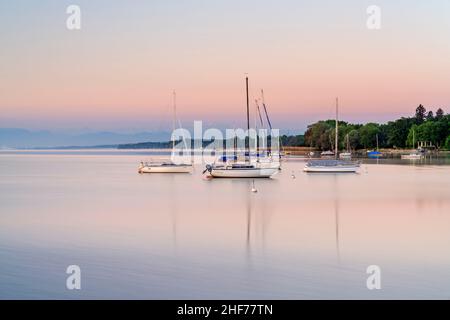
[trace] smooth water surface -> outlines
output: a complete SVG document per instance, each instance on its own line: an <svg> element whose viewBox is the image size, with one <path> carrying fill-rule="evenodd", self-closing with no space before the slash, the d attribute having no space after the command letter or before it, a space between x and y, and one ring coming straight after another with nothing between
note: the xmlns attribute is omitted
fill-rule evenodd
<svg viewBox="0 0 450 320"><path fill-rule="evenodd" d="M109 153L81 152L0 152L0 298L50 299L111 298L273 299L354 298L372 299L391 298L450 298L450 165L433 165L431 160L422 165L406 160L382 161L363 164L359 174L307 174L302 171L304 161L285 161L281 172L272 179L254 181L258 193L251 193L251 179L205 179L202 175L202 167L197 165L193 174L137 174L137 165L146 156L125 152ZM70 265L80 265L82 290L66 290L66 268ZM378 265L381 269L382 290L368 290L366 285L368 265Z"/></svg>

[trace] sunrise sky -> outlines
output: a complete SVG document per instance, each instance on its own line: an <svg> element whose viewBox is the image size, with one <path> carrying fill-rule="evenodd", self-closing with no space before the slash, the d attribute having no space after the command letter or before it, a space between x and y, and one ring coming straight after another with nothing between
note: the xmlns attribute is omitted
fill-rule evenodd
<svg viewBox="0 0 450 320"><path fill-rule="evenodd" d="M245 124L245 73L249 75L252 100L264 89L267 103L275 126L284 129L303 131L309 122L333 117L334 98L340 96L342 120L363 122L384 121L410 115L419 103L433 110L441 107L448 112L450 108L450 1L370 0L324 1L279 0L237 1L186 0L180 1L138 0L130 1L108 0L69 0L11 1L0 0L0 127L12 127L55 130L103 130L130 131L167 129L171 119L171 91L177 89L179 116L184 124L201 119L211 125L239 127ZM66 7L74 3L81 7L81 30L70 31L66 27ZM381 8L381 30L369 30L366 25L368 6L374 4Z"/></svg>

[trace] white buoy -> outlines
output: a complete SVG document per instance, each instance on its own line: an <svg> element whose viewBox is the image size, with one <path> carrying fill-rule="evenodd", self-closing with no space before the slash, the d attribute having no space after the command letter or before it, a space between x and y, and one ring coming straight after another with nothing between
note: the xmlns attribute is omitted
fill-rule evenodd
<svg viewBox="0 0 450 320"><path fill-rule="evenodd" d="M257 189L255 188L255 184L253 179L252 183L252 187L251 192L256 193L257 193Z"/></svg>
<svg viewBox="0 0 450 320"><path fill-rule="evenodd" d="M294 179L296 178L294 172L295 171L292 171L291 178Z"/></svg>

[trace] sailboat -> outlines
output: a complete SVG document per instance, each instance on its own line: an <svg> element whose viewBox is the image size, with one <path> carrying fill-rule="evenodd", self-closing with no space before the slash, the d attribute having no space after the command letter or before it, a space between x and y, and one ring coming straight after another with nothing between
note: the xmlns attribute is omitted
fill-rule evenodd
<svg viewBox="0 0 450 320"><path fill-rule="evenodd" d="M280 166L275 164L277 163L271 161L262 163L258 161L251 161L250 159L250 146L249 148L250 140L244 142L246 146L245 157L245 161L243 162L230 161L224 162L216 162L212 164L207 164L203 173L209 172L210 176L217 178L269 178L278 172ZM247 133L250 129L249 108L248 77L246 77L246 81L247 125Z"/></svg>
<svg viewBox="0 0 450 320"><path fill-rule="evenodd" d="M281 170L281 156L280 152L272 152L272 144L269 148L267 145L267 150L264 150L264 144L262 150L260 150L258 142L258 137L256 137L255 142L256 157L250 159L250 162L255 163L259 163L259 166L262 167L276 168ZM261 99L266 121L269 129L271 133L273 128L267 111L264 96L264 92L261 88ZM255 101L256 110L255 108L255 129L258 133L257 126L257 114L259 117L261 128L264 128L264 123L263 119L261 115L261 111L257 99ZM278 146L281 146L281 141L278 136ZM277 162L272 160L277 159Z"/></svg>
<svg viewBox="0 0 450 320"><path fill-rule="evenodd" d="M138 173L190 173L192 170L192 164L175 163L172 161L165 161L163 162L153 162L147 163L141 162L138 169ZM175 130L176 118L176 93L174 90L173 95L173 131ZM175 148L175 138L172 141L172 153Z"/></svg>
<svg viewBox="0 0 450 320"><path fill-rule="evenodd" d="M374 151L367 151L368 157L371 158L377 158L382 157L382 153L379 150L379 143L378 134L376 134L376 150Z"/></svg>
<svg viewBox="0 0 450 320"><path fill-rule="evenodd" d="M333 158L335 155L336 154L332 151L330 150L325 151L321 152L321 157L326 158Z"/></svg>
<svg viewBox="0 0 450 320"><path fill-rule="evenodd" d="M424 155L417 150L409 154L405 155L401 155L401 159L412 160L414 160L421 159L423 156ZM415 131L413 128L413 147L415 147Z"/></svg>
<svg viewBox="0 0 450 320"><path fill-rule="evenodd" d="M311 160L307 162L304 168L304 172L317 173L353 173L357 171L360 166L361 165L357 162L345 160L338 160L338 102L338 98L336 98L336 110L335 133L335 160L327 160L323 159L317 160Z"/></svg>
<svg viewBox="0 0 450 320"><path fill-rule="evenodd" d="M339 154L339 157L342 159L351 159L352 153L351 155L350 148L349 139L349 135L347 132L346 137L346 152L343 152Z"/></svg>

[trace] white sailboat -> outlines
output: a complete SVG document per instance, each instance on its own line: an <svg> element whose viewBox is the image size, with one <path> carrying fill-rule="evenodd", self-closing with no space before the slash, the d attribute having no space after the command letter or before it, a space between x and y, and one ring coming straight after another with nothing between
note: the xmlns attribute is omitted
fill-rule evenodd
<svg viewBox="0 0 450 320"><path fill-rule="evenodd" d="M415 160L422 159L423 157L423 155L419 153L411 153L407 155L403 155L402 154L401 159L410 160Z"/></svg>
<svg viewBox="0 0 450 320"><path fill-rule="evenodd" d="M192 165L188 164L177 164L170 162L153 162L147 163L141 162L140 166L139 167L139 173L190 173L192 170Z"/></svg>
<svg viewBox="0 0 450 320"><path fill-rule="evenodd" d="M271 160L262 162L257 160L253 162L250 158L250 149L249 147L250 141L246 141L245 161L240 163L236 162L226 162L207 164L203 173L209 172L210 176L217 178L269 178L279 171L279 162ZM247 133L250 129L249 114L249 102L248 81L248 77L246 77L247 115Z"/></svg>
<svg viewBox="0 0 450 320"><path fill-rule="evenodd" d="M320 172L331 173L348 172L352 173L356 172L359 167L361 166L357 163L350 161L335 160L331 159L332 160L311 160L305 165L304 170L306 172Z"/></svg>
<svg viewBox="0 0 450 320"><path fill-rule="evenodd" d="M339 154L339 157L342 159L351 159L352 155L351 151L350 153L349 135L347 132L346 137L346 152L343 152Z"/></svg>
<svg viewBox="0 0 450 320"><path fill-rule="evenodd" d="M234 163L235 164L220 165L214 164L210 165L206 165L206 171L208 171L212 177L219 178L269 178L278 172L278 167L274 168L262 166L256 164Z"/></svg>
<svg viewBox="0 0 450 320"><path fill-rule="evenodd" d="M417 150L409 154L405 155L401 155L401 159L410 160L417 160L423 158L423 154L419 151ZM413 147L415 147L415 132L413 129Z"/></svg>
<svg viewBox="0 0 450 320"><path fill-rule="evenodd" d="M323 159L319 160L311 160L307 162L304 168L304 172L317 173L353 173L357 171L361 165L357 162L345 160L338 160L338 102L338 98L336 98L336 110L335 133L335 153L334 151L335 159L333 160L328 160Z"/></svg>
<svg viewBox="0 0 450 320"><path fill-rule="evenodd" d="M255 151L256 149L255 157L251 157L250 162L257 164L262 168L275 168L281 170L281 155L279 151L272 151L272 145L269 147L263 143L262 147L258 143L258 136L256 136L255 141ZM255 100L255 129L258 133L257 118L259 117L260 124L262 129L265 129L264 122L262 117L260 108L257 100ZM272 126L267 110L264 97L264 92L261 88L261 100L265 117L269 130L272 131ZM281 145L281 141L278 136L278 147L282 146ZM273 160L276 159L276 161Z"/></svg>
<svg viewBox="0 0 450 320"><path fill-rule="evenodd" d="M333 151L329 150L321 152L321 157L327 158L331 158L335 156L335 153Z"/></svg>
<svg viewBox="0 0 450 320"><path fill-rule="evenodd" d="M147 163L141 162L138 169L138 173L190 173L193 167L192 164L176 163L169 161L165 161L163 162L153 162ZM175 130L176 122L176 93L174 90L173 95L173 130ZM175 138L172 141L172 153L175 148Z"/></svg>

